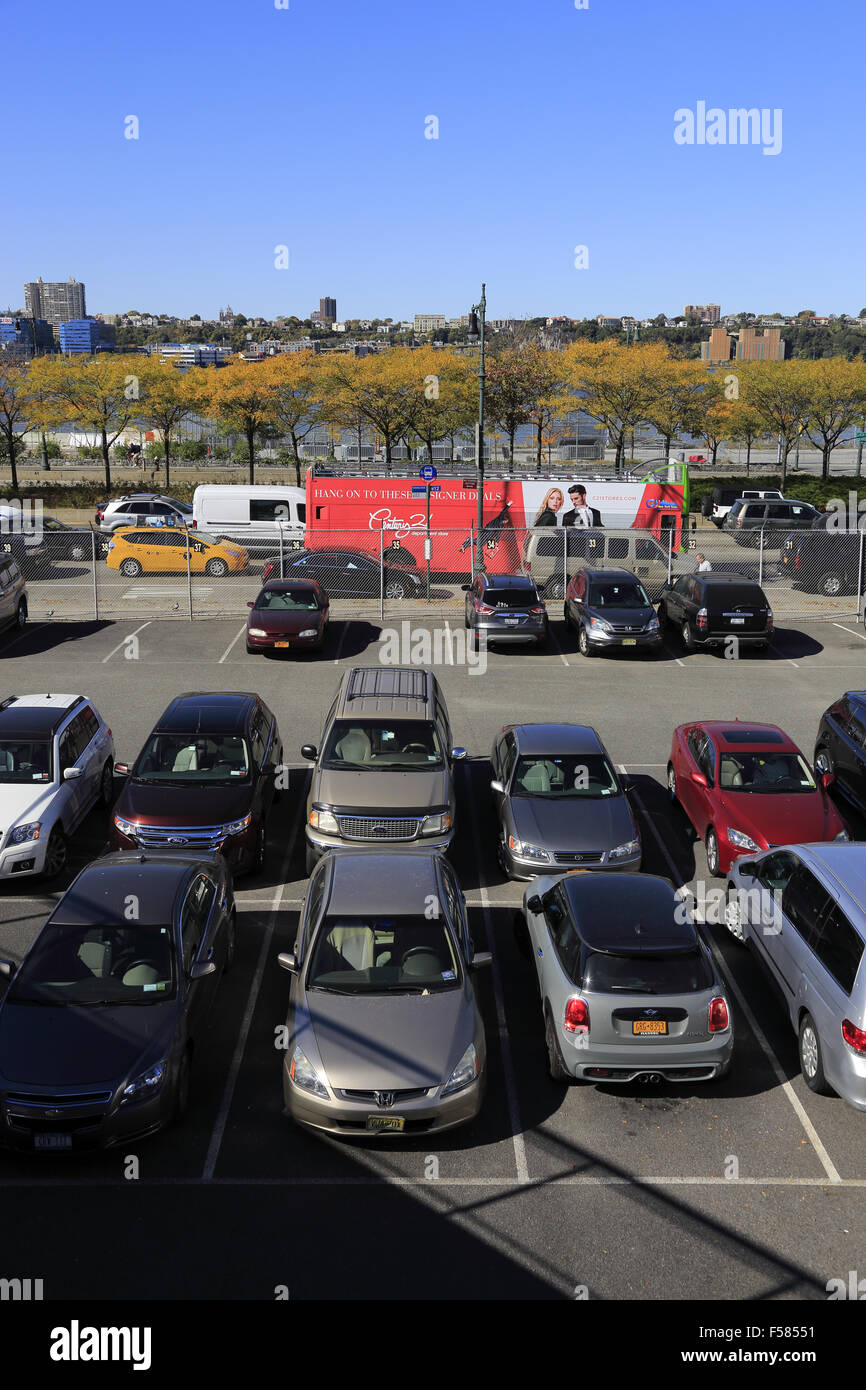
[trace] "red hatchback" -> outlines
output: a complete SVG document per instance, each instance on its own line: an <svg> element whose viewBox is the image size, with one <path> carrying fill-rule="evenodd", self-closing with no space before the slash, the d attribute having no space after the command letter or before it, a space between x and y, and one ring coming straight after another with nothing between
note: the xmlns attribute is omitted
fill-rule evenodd
<svg viewBox="0 0 866 1390"><path fill-rule="evenodd" d="M844 822L827 794L834 774L823 774L817 780L798 746L778 727L733 720L686 724L675 728L667 771L669 796L680 804L705 845L709 872L716 877L725 874L737 858L781 845L848 840Z"/></svg>
<svg viewBox="0 0 866 1390"><path fill-rule="evenodd" d="M329 597L316 581L291 579L266 582L255 601L247 605L251 609L247 626L247 652L305 649L319 650L323 647L327 633L329 614Z"/></svg>

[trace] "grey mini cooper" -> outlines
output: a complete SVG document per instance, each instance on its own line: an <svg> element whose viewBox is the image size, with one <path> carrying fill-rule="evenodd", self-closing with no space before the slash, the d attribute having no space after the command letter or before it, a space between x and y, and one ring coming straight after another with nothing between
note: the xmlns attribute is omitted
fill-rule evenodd
<svg viewBox="0 0 866 1390"><path fill-rule="evenodd" d="M490 752L494 778L491 789L498 826L498 860L508 878L523 879L572 867L610 871L639 870L642 850L639 831L627 796L628 782L618 774L595 729L577 724L528 724L503 727Z"/></svg>

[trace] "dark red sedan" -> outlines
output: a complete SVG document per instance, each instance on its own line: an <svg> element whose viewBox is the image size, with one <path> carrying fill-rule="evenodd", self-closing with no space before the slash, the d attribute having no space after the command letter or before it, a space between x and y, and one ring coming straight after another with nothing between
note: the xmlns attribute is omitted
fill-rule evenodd
<svg viewBox="0 0 866 1390"><path fill-rule="evenodd" d="M320 650L325 642L329 617L329 602L327 594L316 581L298 580L267 580L254 602L250 602L246 644L248 653L265 651L305 649Z"/></svg>
<svg viewBox="0 0 866 1390"><path fill-rule="evenodd" d="M781 845L848 840L844 822L828 795L834 774L815 775L797 745L777 726L732 720L686 724L675 728L667 771L669 796L680 804L705 845L709 873L717 877L726 873L735 859Z"/></svg>

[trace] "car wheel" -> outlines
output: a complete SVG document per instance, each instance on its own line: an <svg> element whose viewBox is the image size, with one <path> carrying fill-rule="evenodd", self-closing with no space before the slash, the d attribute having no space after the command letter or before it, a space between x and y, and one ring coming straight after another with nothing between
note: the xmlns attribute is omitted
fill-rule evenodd
<svg viewBox="0 0 866 1390"><path fill-rule="evenodd" d="M749 547L757 550L761 548L761 539L762 533L758 528L749 532L746 539L745 544Z"/></svg>
<svg viewBox="0 0 866 1390"><path fill-rule="evenodd" d="M390 599L401 600L407 598L407 587L405 582L398 579L390 579L386 581L385 590L385 596Z"/></svg>
<svg viewBox="0 0 866 1390"><path fill-rule="evenodd" d="M226 561L217 557L215 557L207 561L205 568L205 573L212 577L220 578L225 576L228 572L228 565Z"/></svg>
<svg viewBox="0 0 866 1390"><path fill-rule="evenodd" d="M190 1048L186 1049L180 1064L175 1084L174 1103L172 1121L178 1123L183 1120L189 1108L191 1085L191 1059Z"/></svg>
<svg viewBox="0 0 866 1390"><path fill-rule="evenodd" d="M588 658L594 656L595 654L589 641L585 626L581 625L578 634L578 647L581 655Z"/></svg>
<svg viewBox="0 0 866 1390"><path fill-rule="evenodd" d="M565 594L565 587L564 582L560 579L551 579L547 585L545 592L546 597L556 600L564 599Z"/></svg>
<svg viewBox="0 0 866 1390"><path fill-rule="evenodd" d="M46 849L43 873L45 878L52 879L58 876L63 870L66 864L68 851L66 838L61 827L57 824L51 831Z"/></svg>
<svg viewBox="0 0 866 1390"><path fill-rule="evenodd" d="M22 598L19 601L16 613L16 625L19 631L24 629L27 622L28 612L26 599Z"/></svg>
<svg viewBox="0 0 866 1390"><path fill-rule="evenodd" d="M248 642L246 644L246 650L248 654L254 654L261 649L257 649Z"/></svg>
<svg viewBox="0 0 866 1390"><path fill-rule="evenodd" d="M142 574L142 566L140 562L131 557L122 561L120 567L120 571L126 578L135 578Z"/></svg>
<svg viewBox="0 0 866 1390"><path fill-rule="evenodd" d="M684 648L687 652L693 652L695 649L695 641L689 621L685 621L682 626L681 633L682 641Z"/></svg>
<svg viewBox="0 0 866 1390"><path fill-rule="evenodd" d="M825 596L830 597L835 597L842 593L844 586L844 576L838 572L829 572L821 576L818 585L818 591Z"/></svg>
<svg viewBox="0 0 866 1390"><path fill-rule="evenodd" d="M563 1060L550 1011L545 1009L545 1044L547 1052L549 1077L554 1081L560 1083L570 1081L570 1075L566 1068Z"/></svg>
<svg viewBox="0 0 866 1390"><path fill-rule="evenodd" d="M801 1072L809 1089L818 1094L832 1094L832 1088L827 1081L823 1067L821 1046L816 1027L811 1016L807 1013L803 1016L799 1031L799 1057Z"/></svg>
<svg viewBox="0 0 866 1390"><path fill-rule="evenodd" d="M715 830L711 826L707 831L705 843L708 871L712 877L720 877L719 858L719 849L717 837Z"/></svg>
<svg viewBox="0 0 866 1390"><path fill-rule="evenodd" d="M228 929L228 938L223 969L223 973L226 974L231 970L234 964L236 956L236 918L234 912L231 917Z"/></svg>
<svg viewBox="0 0 866 1390"><path fill-rule="evenodd" d="M669 799L673 803L677 803L677 782L675 770L672 763L669 763L667 769L667 783Z"/></svg>
<svg viewBox="0 0 866 1390"><path fill-rule="evenodd" d="M822 775L826 773L835 774L835 768L834 761L830 752L826 747L822 747L816 750L814 762L816 770Z"/></svg>
<svg viewBox="0 0 866 1390"><path fill-rule="evenodd" d="M725 924L731 935L742 944L745 944L746 936L745 929L742 919L742 912L738 897L734 896L735 890L729 881L726 888Z"/></svg>
<svg viewBox="0 0 866 1390"><path fill-rule="evenodd" d="M114 798L113 762L109 758L104 765L101 779L100 790L100 801L103 807L107 810L111 805Z"/></svg>

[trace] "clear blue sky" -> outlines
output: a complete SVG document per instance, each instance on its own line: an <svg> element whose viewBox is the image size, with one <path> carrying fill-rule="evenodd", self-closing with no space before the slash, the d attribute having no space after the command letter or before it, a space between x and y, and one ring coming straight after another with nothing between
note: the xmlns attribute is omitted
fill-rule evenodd
<svg viewBox="0 0 866 1390"><path fill-rule="evenodd" d="M296 0L279 10L272 0L148 0L143 4L14 0L4 19L7 125L0 303L21 307L25 280L83 279L89 312L138 310L213 317L225 302L246 315L308 314L323 294L336 295L340 317L465 312L487 280L489 316L679 313L685 302L719 302L723 310L857 312L866 305L863 72L866 9L847 0L734 0L591 0L583 11L568 0ZM710 107L783 109L782 150L770 157L758 146L676 145L673 113L701 102ZM290 269L274 269L274 247L289 246ZM589 270L573 268L577 244L589 247ZM138 116L140 139L124 139L126 116ZM425 139L425 116L439 118L439 140Z"/></svg>

